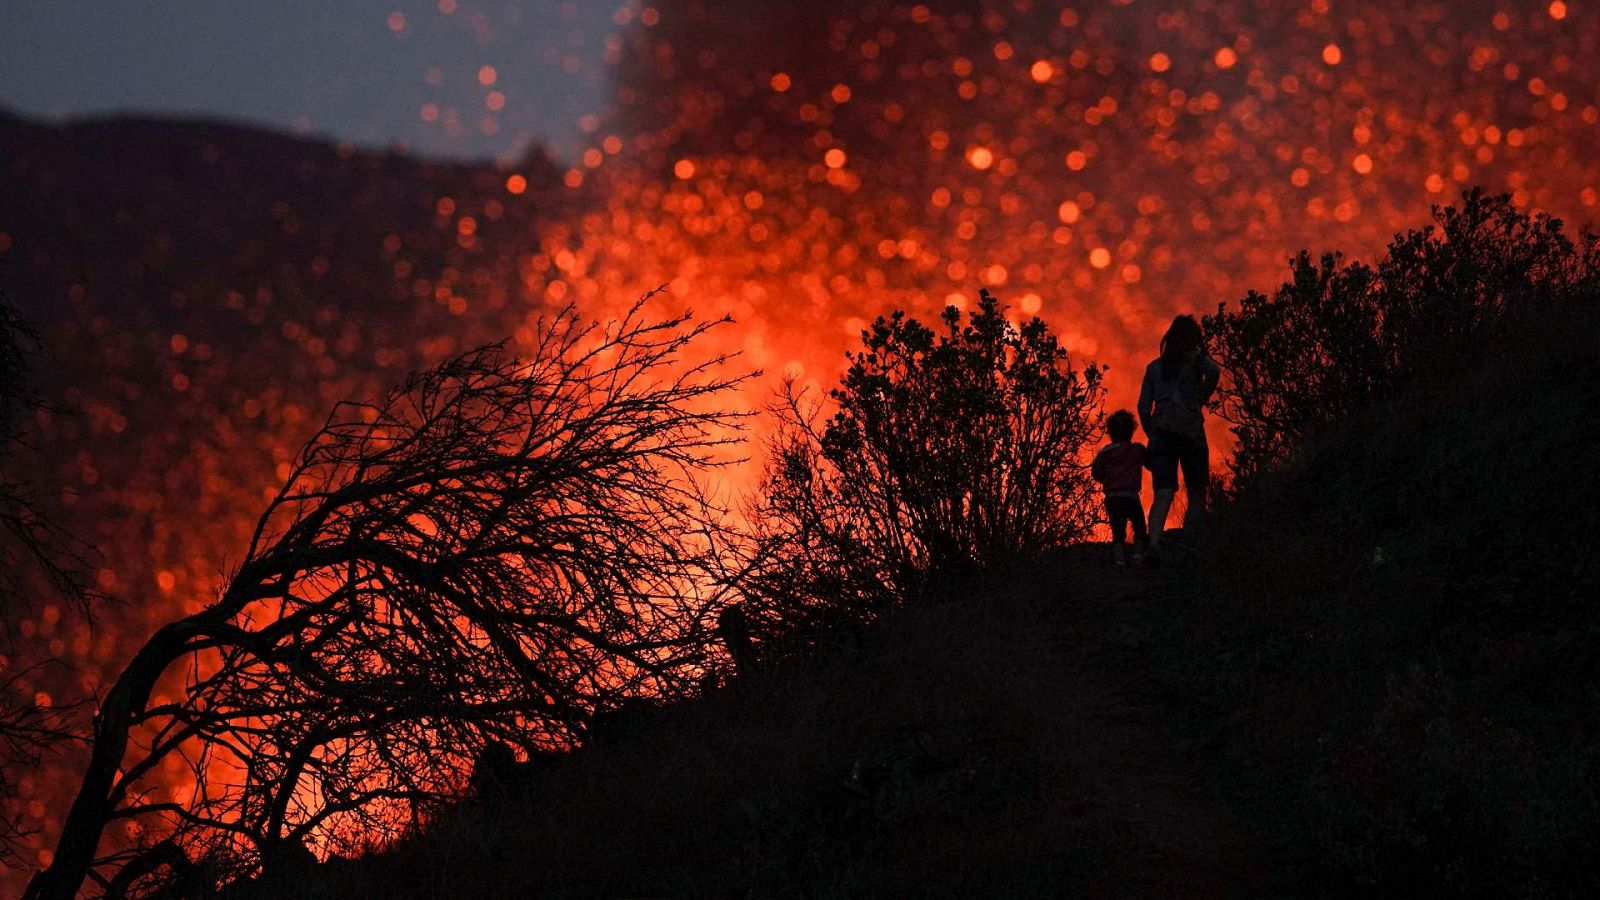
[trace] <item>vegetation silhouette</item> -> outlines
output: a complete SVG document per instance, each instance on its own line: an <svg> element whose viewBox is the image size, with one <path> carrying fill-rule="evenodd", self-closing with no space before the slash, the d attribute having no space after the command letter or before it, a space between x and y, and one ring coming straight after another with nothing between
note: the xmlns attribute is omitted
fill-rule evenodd
<svg viewBox="0 0 1600 900"><path fill-rule="evenodd" d="M31 362L40 340L35 330L4 294L0 294L0 810L0 862L13 866L20 861L21 842L30 834L10 813L9 802L15 797L13 774L37 767L44 757L77 738L70 721L79 704L68 702L55 703L19 692L19 684L51 661L20 662L14 625L21 616L42 606L44 598L60 599L68 613L86 618L104 598L89 576L95 551L47 514L34 486L20 472L19 457L31 450L27 419L46 406L32 389Z"/></svg>
<svg viewBox="0 0 1600 900"><path fill-rule="evenodd" d="M748 535L733 534L700 485L736 437L742 417L717 410L720 396L744 382L724 358L682 363L704 325L684 317L586 327L570 311L550 322L529 362L488 347L421 374L380 403L343 405L305 449L214 605L157 631L102 703L90 765L55 858L29 895L68 898L90 877L114 895L231 889L239 896L425 895L446 887L490 896L658 893L669 895L938 893L1389 894L1579 895L1600 889L1600 757L1593 751L1597 562L1588 544L1600 522L1600 481L1572 469L1594 453L1584 424L1600 416L1600 331L1582 328L1600 297L1598 240L1477 191L1368 265L1300 255L1285 286L1205 318L1210 347L1226 371L1219 405L1239 435L1232 486L1188 554L1158 574L1090 566L1081 547L1101 512L1083 453L1096 438L1103 396L1098 366L1076 369L1042 320L1013 324L987 292L970 313L948 308L937 331L899 313L875 321L826 402L789 386L775 406L779 425ZM145 793L156 766L184 758L198 787L187 804ZM709 690L728 661L771 673L729 692ZM145 845L102 847L108 825L149 823ZM346 853L388 851L315 866L308 841ZM173 701L151 705L153 691L178 679ZM1552 525L1553 497L1570 517Z"/></svg>
<svg viewBox="0 0 1600 900"><path fill-rule="evenodd" d="M1300 448L1429 370L1452 369L1503 338L1504 325L1531 317L1547 321L1582 309L1600 290L1600 244L1591 233L1569 238L1558 219L1518 211L1508 195L1495 196L1477 188L1463 195L1460 207L1434 207L1435 224L1397 237L1376 265L1302 252L1291 261L1290 279L1269 296L1251 291L1233 310L1225 303L1203 321L1207 339L1229 373L1221 391L1221 411L1232 422L1236 443L1232 466L1236 478L1246 481L1282 463Z"/></svg>
<svg viewBox="0 0 1600 900"><path fill-rule="evenodd" d="M754 520L756 557L739 584L765 623L795 629L867 618L897 603L958 592L980 575L1087 536L1099 518L1091 478L1081 452L1096 436L1103 394L1101 369L1092 363L1076 370L1049 326L1037 316L1018 324L1010 321L996 298L984 290L969 313L947 306L938 332L901 312L877 319L862 335L862 349L849 355L849 366L826 406L789 384L773 408L778 424Z"/></svg>
<svg viewBox="0 0 1600 900"><path fill-rule="evenodd" d="M759 684L669 708L628 746L582 751L564 767L515 788L517 800L491 818L467 807L389 851L302 882L313 897L361 891L417 896L465 877L485 896L653 893L687 896L782 892L1042 896L1128 892L1168 895L1586 895L1599 887L1600 762L1586 736L1594 731L1597 560L1588 544L1600 523L1600 484L1565 465L1593 455L1585 423L1600 412L1600 332L1565 324L1586 321L1595 301L1593 237L1563 238L1559 224L1518 213L1505 199L1473 194L1438 215L1456 237L1426 229L1402 235L1371 271L1395 273L1388 286L1353 276L1329 289L1256 298L1208 328L1225 369L1224 408L1239 427L1268 440L1271 416L1289 416L1284 437L1255 443L1192 553L1158 573L1113 571L1078 549L1037 556L979 578L956 603L884 605L851 651L786 661ZM822 604L824 587L834 558L819 552L798 572ZM1352 306L1397 335L1383 354L1352 320ZM1283 395L1304 397L1309 410L1275 406ZM808 459L826 460L817 427ZM496 864L507 857L529 861L513 873ZM1508 243L1531 234L1537 254ZM1571 517L1552 522L1553 497ZM885 596L875 585L849 597Z"/></svg>
<svg viewBox="0 0 1600 900"><path fill-rule="evenodd" d="M1569 236L1559 221L1519 210L1506 197L1472 191L1455 207L1435 209L1436 225L1399 234L1373 266L1299 256L1286 286L1208 319L1208 333L1230 376L1222 390L1239 436L1235 495L1212 522L1184 588L1193 603L1177 604L1157 643L1183 675L1163 679L1176 701L1190 708L1235 808L1255 823L1286 884L1312 886L1326 895L1585 896L1600 890L1600 760L1589 737L1600 725L1592 698L1600 688L1593 643L1600 621L1593 599L1600 577L1592 536L1600 530L1600 481L1587 470L1595 456L1588 424L1600 410L1600 337L1589 324L1600 301L1600 242L1592 232Z"/></svg>
<svg viewBox="0 0 1600 900"><path fill-rule="evenodd" d="M418 375L378 403L342 403L305 447L260 521L248 550L211 605L159 629L123 670L99 705L90 759L50 864L30 883L28 898L72 898L87 877L122 890L147 891L197 868L171 865L175 847L212 882L199 890L304 858L307 842L347 851L401 833L460 792L482 747L497 740L531 751L574 743L592 716L639 696L671 697L690 685L716 605L720 512L702 492L703 477L739 439L740 415L719 410L716 400L743 381L724 356L689 360L684 350L719 322L645 318L643 300L619 321L586 325L570 309L545 322L526 361L492 347L468 353ZM187 802L153 791L149 776L174 761L192 769L195 789ZM156 837L149 846L102 848L102 835L113 823L134 823ZM151 703L152 692L180 677L169 700Z"/></svg>

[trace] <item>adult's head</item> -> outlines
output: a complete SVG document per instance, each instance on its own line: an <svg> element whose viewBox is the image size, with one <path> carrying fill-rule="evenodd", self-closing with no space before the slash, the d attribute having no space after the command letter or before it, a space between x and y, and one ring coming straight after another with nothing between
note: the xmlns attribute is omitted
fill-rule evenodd
<svg viewBox="0 0 1600 900"><path fill-rule="evenodd" d="M1204 340L1202 330L1193 315L1183 314L1175 316L1161 340L1161 356L1164 361L1182 362L1191 356L1202 344Z"/></svg>
<svg viewBox="0 0 1600 900"><path fill-rule="evenodd" d="M1162 376L1167 379L1174 377L1180 370L1183 364L1189 360L1202 345L1204 340L1200 326L1193 316L1184 314L1175 316L1161 340L1160 347L1160 358L1162 362Z"/></svg>

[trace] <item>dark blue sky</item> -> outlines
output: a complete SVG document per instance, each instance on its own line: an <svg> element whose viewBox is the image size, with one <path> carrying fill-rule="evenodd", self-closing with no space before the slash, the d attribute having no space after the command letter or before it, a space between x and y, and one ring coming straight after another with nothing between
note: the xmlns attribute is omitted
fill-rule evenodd
<svg viewBox="0 0 1600 900"><path fill-rule="evenodd" d="M402 140L420 154L481 157L515 152L532 139L549 139L558 151L578 138L580 117L602 105L606 89L605 40L619 29L613 17L629 0L272 0L106 2L102 0L8 0L0 5L0 105L27 116L56 118L124 112L219 116L296 129L373 146ZM494 67L494 83L484 85L483 66ZM425 104L438 109L433 122L423 121ZM454 110L459 128L447 124Z"/></svg>

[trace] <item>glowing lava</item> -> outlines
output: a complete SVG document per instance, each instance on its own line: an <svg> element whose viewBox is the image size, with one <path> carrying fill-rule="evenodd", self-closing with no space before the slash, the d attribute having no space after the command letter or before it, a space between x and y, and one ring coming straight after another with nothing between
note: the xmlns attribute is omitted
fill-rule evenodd
<svg viewBox="0 0 1600 900"><path fill-rule="evenodd" d="M526 340L529 324L551 306L571 303L599 317L666 283L673 303L739 319L734 339L754 367L828 384L866 319L897 307L931 319L946 303L966 303L987 285L1021 312L1044 315L1079 361L1109 362L1110 404L1128 406L1166 320L1276 283L1288 255L1302 248L1368 255L1472 183L1513 193L1517 202L1586 223L1600 200L1600 159L1591 152L1600 115L1600 10L1564 4L1122 0L1068 7L1031 1L938 4L813 2L766 15L686 0L619 8L615 107L590 119L592 144L553 179L512 166L444 192L419 183L435 233L384 236L375 263L315 257L273 282L208 283L189 300L216 318L248 313L261 341L201 322L185 333L163 334L134 311L75 305L63 332L103 364L103 376L79 378L68 397L86 411L81 424L51 426L62 481L76 489L108 557L101 584L133 601L94 632L49 610L20 624L22 634L80 667L56 692L92 690L158 621L207 601L288 459L335 398L372 393L406 367L506 335ZM352 309L377 299L318 287L366 263L415 318L368 329ZM24 780L26 818L51 839L67 770L50 769ZM282 227L321 229L317 210L284 210ZM474 74L486 91L506 88L487 65ZM27 234L0 235L0 258L21 247Z"/></svg>

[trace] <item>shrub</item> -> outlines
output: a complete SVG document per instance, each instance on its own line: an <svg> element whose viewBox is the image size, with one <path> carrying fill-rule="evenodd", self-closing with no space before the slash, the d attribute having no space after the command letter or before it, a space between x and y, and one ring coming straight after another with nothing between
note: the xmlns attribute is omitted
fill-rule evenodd
<svg viewBox="0 0 1600 900"><path fill-rule="evenodd" d="M1525 309L1536 315L1579 296L1594 298L1600 283L1596 237L1586 234L1575 244L1563 234L1560 220L1518 211L1507 196L1490 196L1476 189L1464 195L1461 207L1434 208L1435 225L1397 236L1375 267L1328 254L1316 260L1304 252L1291 261L1291 277L1270 296L1251 291L1234 311L1223 304L1203 322L1212 348L1228 373L1221 389L1223 415L1233 423L1237 444L1233 466L1236 477L1248 480L1294 453L1307 439L1346 420L1376 397L1397 388L1423 370L1445 368L1491 337L1508 311Z"/></svg>
<svg viewBox="0 0 1600 900"><path fill-rule="evenodd" d="M998 301L985 291L970 315L948 306L939 333L900 312L874 321L839 386L828 395L834 409L823 423L821 404L789 387L778 407L781 421L756 518L762 525L761 555L747 580L748 592L802 620L806 609L863 614L888 603L924 595L967 576L1085 536L1097 520L1083 449L1095 438L1102 400L1101 370L1093 364L1077 371L1048 325L1036 317L1019 325L1009 322Z"/></svg>

